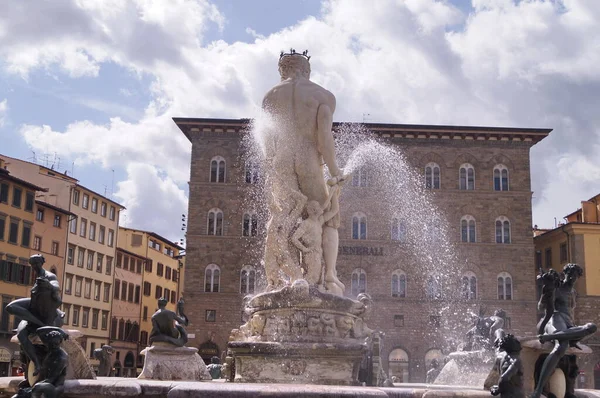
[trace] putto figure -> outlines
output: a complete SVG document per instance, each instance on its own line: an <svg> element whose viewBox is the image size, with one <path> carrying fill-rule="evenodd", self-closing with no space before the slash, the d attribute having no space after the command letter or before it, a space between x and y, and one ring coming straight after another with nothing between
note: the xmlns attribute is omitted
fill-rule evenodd
<svg viewBox="0 0 600 398"><path fill-rule="evenodd" d="M545 311L545 315L538 328L543 334L538 335L541 343L554 342L554 348L544 361L539 376L536 382L536 388L531 397L538 398L542 395L544 389L552 374L570 346L577 347L577 343L582 339L596 332L597 326L591 322L581 326L576 326L573 321L573 313L576 303L576 293L574 286L577 279L583 275L583 270L578 264L566 264L563 269L563 278L559 283L554 282L556 277L552 274L552 270L538 277L544 282L543 293L537 306ZM574 397L574 386L570 384L565 396Z"/></svg>
<svg viewBox="0 0 600 398"><path fill-rule="evenodd" d="M166 342L182 348L188 341L187 333L183 326L188 326L188 319L184 313L184 301L182 297L177 304L177 313L166 309L168 301L165 297L158 300L158 310L152 315L152 330L149 339L151 344L158 342ZM172 326L175 321L175 327Z"/></svg>
<svg viewBox="0 0 600 398"><path fill-rule="evenodd" d="M521 344L511 333L498 338L495 343L497 350L497 359L496 366L500 375L497 385L492 386L490 389L491 394L495 396L500 395L501 398L524 398L525 394L523 388L523 364L520 358Z"/></svg>
<svg viewBox="0 0 600 398"><path fill-rule="evenodd" d="M293 51L282 53L279 62L281 81L266 94L263 101L263 109L273 120L273 127L266 129L264 146L266 162L267 182L273 192L269 205L271 218L268 224L265 252L265 267L269 291L303 276L296 271L300 269L299 250L290 240L297 220L289 216L296 205L292 193L299 192L307 198L307 203L316 202L320 204L330 203L329 193L325 179L323 165L327 165L330 176L329 185L336 185L344 179L336 162L332 129L332 120L336 105L334 94L310 81L310 64L307 52L300 54ZM338 230L340 223L338 214L323 223L320 233L321 246L325 272L323 288L330 293L341 295L345 287L337 277L336 266L339 239ZM290 255L281 255L281 251L287 251ZM286 241L281 245L282 235Z"/></svg>
<svg viewBox="0 0 600 398"><path fill-rule="evenodd" d="M41 360L38 356L34 345L31 341L29 337L35 334L38 329L44 326L51 326L62 327L64 314L59 308L62 303L60 292L59 284L55 275L42 267L45 262L44 256L37 254L30 257L29 262L36 276L35 283L31 290L31 297L14 300L6 306L6 311L18 318L22 319L17 329L17 337L20 343L21 348L28 360L33 362L35 367L33 375L36 376L40 372L41 364Z"/></svg>
<svg viewBox="0 0 600 398"><path fill-rule="evenodd" d="M108 345L103 345L102 347L94 350L93 354L94 358L99 360L98 372L97 375L99 376L108 377L112 375L112 356L114 352L114 348Z"/></svg>

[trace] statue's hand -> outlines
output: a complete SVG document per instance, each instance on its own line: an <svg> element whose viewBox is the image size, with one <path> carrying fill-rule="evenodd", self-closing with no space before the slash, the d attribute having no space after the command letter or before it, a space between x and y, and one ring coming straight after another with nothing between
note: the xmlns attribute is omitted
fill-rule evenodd
<svg viewBox="0 0 600 398"><path fill-rule="evenodd" d="M500 389L498 385L495 385L490 388L490 393L494 396L496 396L500 394Z"/></svg>

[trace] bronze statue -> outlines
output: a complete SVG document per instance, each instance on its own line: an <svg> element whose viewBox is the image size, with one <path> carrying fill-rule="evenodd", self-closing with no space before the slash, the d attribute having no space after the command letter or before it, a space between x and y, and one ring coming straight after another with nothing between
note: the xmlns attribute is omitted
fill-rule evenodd
<svg viewBox="0 0 600 398"><path fill-rule="evenodd" d="M435 359L432 359L430 364L431 368L427 371L426 378L426 383L433 383L441 371L438 360L434 358Z"/></svg>
<svg viewBox="0 0 600 398"><path fill-rule="evenodd" d="M466 334L466 343L463 349L465 351L473 351L483 349L492 349L495 341L499 336L504 326L506 316L506 312L501 309L497 309L492 316L486 317L483 315L485 311L484 309L480 309L480 315L471 314L474 322L473 326Z"/></svg>
<svg viewBox="0 0 600 398"><path fill-rule="evenodd" d="M99 360L99 365L97 375L99 376L108 377L112 375L112 356L114 352L114 348L108 345L103 345L102 347L94 350L93 354L94 358Z"/></svg>
<svg viewBox="0 0 600 398"><path fill-rule="evenodd" d="M34 344L30 341L29 336L35 334L38 329L45 326L54 326L58 327L62 326L64 313L58 309L62 303L60 292L59 284L55 275L43 268L45 260L41 254L31 255L29 261L36 276L35 283L31 290L31 297L19 299L10 302L6 307L7 312L22 320L18 326L17 331L17 337L21 345L21 349L24 353L28 361L32 361L35 367L34 376L39 374L41 366L41 361L36 352ZM25 382L22 386L26 386Z"/></svg>
<svg viewBox="0 0 600 398"><path fill-rule="evenodd" d="M521 344L512 334L508 334L499 337L496 341L497 353L496 367L500 376L498 380L498 384L491 387L490 390L491 394L495 396L499 395L503 398L524 398L525 394L523 388L523 365L520 358Z"/></svg>
<svg viewBox="0 0 600 398"><path fill-rule="evenodd" d="M33 387L22 387L12 398L43 398L57 398L63 395L64 383L66 377L68 362L68 355L61 347L61 343L70 336L59 327L47 326L37 328L36 333L47 348L47 352L39 370L39 381L36 382Z"/></svg>
<svg viewBox="0 0 600 398"><path fill-rule="evenodd" d="M538 304L539 309L545 309L545 315L538 328L544 332L538 336L541 343L554 341L554 348L544 361L536 381L536 388L531 397L538 398L542 395L545 386L556 368L570 346L577 347L577 343L583 338L596 332L597 328L595 324L589 323L582 326L575 326L573 319L573 311L575 307L576 292L574 286L577 279L583 275L583 270L578 264L566 264L563 269L563 278L558 284L551 283L555 277L552 273L556 271L551 270L539 277L543 281L545 281L543 293ZM574 398L574 387L570 384L565 396Z"/></svg>
<svg viewBox="0 0 600 398"><path fill-rule="evenodd" d="M155 342L166 342L179 347L185 346L188 340L187 333L183 326L188 326L188 319L184 313L184 302L182 297L177 304L177 313L176 313L165 308L168 302L167 298L160 298L158 301L158 306L159 308L152 317L152 325L153 327L149 339L151 345ZM176 321L175 327L173 327L173 322Z"/></svg>

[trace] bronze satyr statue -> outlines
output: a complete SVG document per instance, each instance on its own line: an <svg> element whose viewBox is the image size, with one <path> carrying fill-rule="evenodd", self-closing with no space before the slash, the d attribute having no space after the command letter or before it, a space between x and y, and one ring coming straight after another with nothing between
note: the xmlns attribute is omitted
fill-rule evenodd
<svg viewBox="0 0 600 398"><path fill-rule="evenodd" d="M524 398L525 394L523 388L523 365L520 358L521 344L511 333L500 337L495 342L497 349L497 355L496 366L500 375L497 385L492 386L490 389L491 394L495 396L500 395L501 398Z"/></svg>
<svg viewBox="0 0 600 398"><path fill-rule="evenodd" d="M68 355L61 347L61 343L70 336L59 327L45 326L37 329L36 333L47 349L47 353L44 357L39 373L39 379L33 387L20 388L18 392L12 398L57 398L63 395L64 383L66 377L68 362Z"/></svg>
<svg viewBox="0 0 600 398"><path fill-rule="evenodd" d="M545 386L556 368L570 346L577 347L577 343L583 338L596 332L597 326L591 322L581 326L576 326L573 321L573 311L575 307L576 292L574 286L577 279L583 275L583 269L578 264L566 264L563 269L563 278L560 282L556 283L553 269L538 277L544 284L543 293L538 304L538 309L544 309L545 315L537 329L544 332L538 336L541 343L554 342L554 348L544 361L536 383L536 388L531 398L539 398L542 394ZM574 397L574 387L571 383L566 392L566 397Z"/></svg>
<svg viewBox="0 0 600 398"><path fill-rule="evenodd" d="M59 285L56 276L43 268L45 260L41 254L31 255L29 261L36 276L35 283L31 290L31 298L24 298L15 300L9 303L6 307L7 312L23 320L18 324L17 333L17 337L21 345L21 349L24 353L28 361L32 361L35 367L34 376L39 374L41 366L41 360L38 356L34 344L30 341L29 336L35 334L38 329L44 326L54 326L58 327L62 326L64 313L58 309L62 303ZM28 387L27 383L23 383L20 387Z"/></svg>
<svg viewBox="0 0 600 398"><path fill-rule="evenodd" d="M112 356L114 352L114 348L108 345L103 345L102 347L94 350L93 354L94 358L99 360L98 372L97 373L98 376L107 377L111 376L112 370Z"/></svg>
<svg viewBox="0 0 600 398"><path fill-rule="evenodd" d="M182 297L177 304L177 313L176 313L165 308L168 302L167 298L160 298L158 301L158 309L152 317L152 325L153 327L149 339L151 344L158 342L164 342L172 344L179 347L185 346L188 340L187 334L183 326L188 326L188 319L184 313L184 302ZM175 321L175 327L172 326Z"/></svg>

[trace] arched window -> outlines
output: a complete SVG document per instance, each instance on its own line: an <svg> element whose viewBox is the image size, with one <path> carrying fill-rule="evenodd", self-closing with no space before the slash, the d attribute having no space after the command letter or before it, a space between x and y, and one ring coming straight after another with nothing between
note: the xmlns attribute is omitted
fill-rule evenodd
<svg viewBox="0 0 600 398"><path fill-rule="evenodd" d="M391 290L392 297L397 297L406 298L406 274L400 270L396 270L392 273Z"/></svg>
<svg viewBox="0 0 600 398"><path fill-rule="evenodd" d="M440 168L438 164L434 163L428 163L425 167L425 184L426 188L431 189L440 189Z"/></svg>
<svg viewBox="0 0 600 398"><path fill-rule="evenodd" d="M434 275L430 275L427 280L426 293L426 297L429 299L442 299L442 282L439 277L437 279Z"/></svg>
<svg viewBox="0 0 600 398"><path fill-rule="evenodd" d="M130 320L127 320L125 323L125 329L124 340L129 341L131 341L132 337L131 334L132 324Z"/></svg>
<svg viewBox="0 0 600 398"><path fill-rule="evenodd" d="M207 235L223 236L223 212L217 208L213 208L208 212L207 223Z"/></svg>
<svg viewBox="0 0 600 398"><path fill-rule="evenodd" d="M210 182L225 183L226 171L225 159L219 156L211 158L210 169Z"/></svg>
<svg viewBox="0 0 600 398"><path fill-rule="evenodd" d="M510 274L506 272L503 272L499 274L497 279L498 283L498 300L512 300L513 295L512 293L513 289L512 278Z"/></svg>
<svg viewBox="0 0 600 398"><path fill-rule="evenodd" d="M425 367L427 371L431 368L431 364L433 360L437 361L440 368L443 367L444 363L444 355L440 349L431 349L426 352L425 357Z"/></svg>
<svg viewBox="0 0 600 398"><path fill-rule="evenodd" d="M131 328L129 335L131 339L130 341L138 342L140 333L139 329L139 326L137 322L133 322Z"/></svg>
<svg viewBox="0 0 600 398"><path fill-rule="evenodd" d="M358 239L363 240L367 239L367 220L366 216L362 213L355 213L352 218L352 239Z"/></svg>
<svg viewBox="0 0 600 398"><path fill-rule="evenodd" d="M211 264L206 267L205 272L205 292L219 292L220 280L220 269L216 264Z"/></svg>
<svg viewBox="0 0 600 398"><path fill-rule="evenodd" d="M241 269L240 278L240 293L245 294L253 294L255 290L256 272L254 268L250 265L246 265Z"/></svg>
<svg viewBox="0 0 600 398"><path fill-rule="evenodd" d="M366 287L367 279L366 272L362 269L358 268L352 272L351 281L351 294L356 297L358 294L366 292Z"/></svg>
<svg viewBox="0 0 600 398"><path fill-rule="evenodd" d="M406 242L407 229L406 224L404 221L397 218L393 218L391 228L391 240L398 241L402 243Z"/></svg>
<svg viewBox="0 0 600 398"><path fill-rule="evenodd" d="M473 272L467 272L462 276L461 281L461 295L463 299L468 300L473 300L477 298L477 278Z"/></svg>
<svg viewBox="0 0 600 398"><path fill-rule="evenodd" d="M495 223L496 239L496 243L511 243L511 233L510 222L507 217L502 216L497 218Z"/></svg>
<svg viewBox="0 0 600 398"><path fill-rule="evenodd" d="M258 165L255 161L251 160L247 160L245 163L245 182L249 184L254 184L258 182L259 176L259 170Z"/></svg>
<svg viewBox="0 0 600 398"><path fill-rule="evenodd" d="M461 218L461 242L469 242L473 243L476 242L476 225L475 218L469 215L466 215Z"/></svg>
<svg viewBox="0 0 600 398"><path fill-rule="evenodd" d="M465 163L460 166L459 173L459 190L474 190L475 177L474 172L474 168L470 163Z"/></svg>
<svg viewBox="0 0 600 398"><path fill-rule="evenodd" d="M508 169L504 164L499 164L494 167L493 173L494 177L494 191L509 191L509 178Z"/></svg>
<svg viewBox="0 0 600 398"><path fill-rule="evenodd" d="M119 321L118 325L118 340L124 341L125 339L125 323L124 319L121 318Z"/></svg>
<svg viewBox="0 0 600 398"><path fill-rule="evenodd" d="M367 169L364 167L360 167L352 173L352 186L357 186L364 187L368 186L368 180Z"/></svg>
<svg viewBox="0 0 600 398"><path fill-rule="evenodd" d="M407 352L400 348L394 348L390 353L388 357L389 369L389 376L390 378L395 376L397 378L397 382L409 382L409 358Z"/></svg>
<svg viewBox="0 0 600 398"><path fill-rule="evenodd" d="M249 213L244 213L243 218L243 236L257 236L258 222L258 217L256 213L253 212Z"/></svg>

